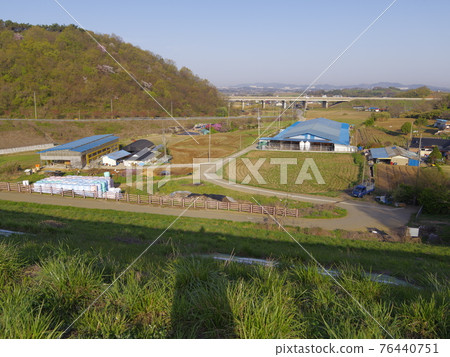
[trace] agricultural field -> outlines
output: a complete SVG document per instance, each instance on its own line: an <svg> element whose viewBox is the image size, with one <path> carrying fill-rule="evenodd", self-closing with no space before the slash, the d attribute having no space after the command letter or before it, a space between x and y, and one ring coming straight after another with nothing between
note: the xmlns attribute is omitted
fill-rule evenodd
<svg viewBox="0 0 450 357"><path fill-rule="evenodd" d="M346 123L357 126L361 124L368 119L371 113L370 112L360 111L354 110L350 108L341 108L337 106L334 108L322 109L317 108L311 109L306 111L306 119L312 119L322 117L333 120Z"/></svg>
<svg viewBox="0 0 450 357"><path fill-rule="evenodd" d="M209 140L211 140L211 158L220 158L229 156L235 152L245 148L253 143L257 138L258 134L258 130L239 130L234 132L216 133L212 134L210 139L208 135L202 135L194 136L198 143L198 145L193 139L189 137L182 141L169 146L170 153L173 157L171 164L192 164L194 158L208 158L208 154Z"/></svg>
<svg viewBox="0 0 450 357"><path fill-rule="evenodd" d="M167 133L170 134L172 128L179 125L172 120L161 120L157 119L139 120L123 120L119 119L109 120L108 119L95 121L53 121L49 120L45 121L30 120L24 121L0 120L0 149L4 148L17 147L49 143L55 143L59 144L79 139L86 136L101 134L116 134L122 139L131 140L146 137L153 134L162 134L163 124ZM186 129L190 128L195 124L202 121L200 119L179 121ZM212 120L212 122L226 122L225 118Z"/></svg>
<svg viewBox="0 0 450 357"><path fill-rule="evenodd" d="M352 187L359 180L361 169L360 165L356 163L352 154L341 153L308 153L290 152L258 151L252 151L236 160L236 182L272 189L289 192L327 195L334 196L339 195L342 191ZM325 183L319 184L310 168L306 172L311 175L312 180L305 180L300 184L295 184L305 159L312 159L316 165ZM297 159L297 165L287 165L287 179L286 183L280 183L280 165L270 164L270 158L286 158ZM241 158L248 159L254 164L259 160L265 160L260 167L259 172L266 183L259 183L246 166ZM229 165L225 170L224 176L229 177ZM249 176L250 180L245 180Z"/></svg>
<svg viewBox="0 0 450 357"><path fill-rule="evenodd" d="M364 127L364 126L355 130L353 136L352 141L356 146L371 147L378 147L395 145L404 146L407 144L408 136L404 134L399 131L384 131L374 127Z"/></svg>
<svg viewBox="0 0 450 357"><path fill-rule="evenodd" d="M391 192L401 184L413 185L416 181L418 167L398 165L389 165L380 163L375 166L375 178L376 186L377 190L385 193L387 192Z"/></svg>
<svg viewBox="0 0 450 357"><path fill-rule="evenodd" d="M40 164L39 154L32 152L26 152L22 153L6 155L0 155L0 181L9 181L16 180L18 181L31 179L36 178L36 175L26 176L22 170L34 168L36 164Z"/></svg>
<svg viewBox="0 0 450 357"><path fill-rule="evenodd" d="M0 237L0 338L329 338L389 338L375 321L368 317L334 280L322 274L298 245L275 225L243 223L226 224L222 221L182 217L122 276L118 275L173 222L174 217L111 211L0 201L0 228L26 232L20 236ZM395 338L449 338L448 319L449 314L448 283L450 247L420 244L359 241L338 237L344 232L338 232L333 236L317 236L305 229L286 227L290 234L324 266L338 271L337 281ZM211 255L220 254L268 260L269 266L250 266L228 261L215 261ZM371 280L364 272L383 273L402 280L402 284L385 284ZM105 294L99 296L117 276L117 280ZM96 303L84 314L80 315L98 296Z"/></svg>

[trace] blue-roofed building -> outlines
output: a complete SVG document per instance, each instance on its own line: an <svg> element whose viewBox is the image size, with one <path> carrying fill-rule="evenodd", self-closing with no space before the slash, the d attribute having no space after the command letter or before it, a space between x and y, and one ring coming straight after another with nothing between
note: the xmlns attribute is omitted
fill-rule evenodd
<svg viewBox="0 0 450 357"><path fill-rule="evenodd" d="M48 165L55 164L63 164L75 168L82 168L85 166L107 154L117 151L119 147L118 144L119 138L111 134L106 134L104 135L95 135L90 137L86 137L75 141L53 147L40 152L40 157L44 164Z"/></svg>
<svg viewBox="0 0 450 357"><path fill-rule="evenodd" d="M132 155L132 154L127 151L123 150L120 150L106 155L102 157L102 162L104 165L115 166L116 166L122 161L126 158Z"/></svg>
<svg viewBox="0 0 450 357"><path fill-rule="evenodd" d="M259 149L280 150L322 151L347 152L351 152L356 151L356 148L350 145L350 125L346 123L342 123L324 118L317 118L309 120L296 122L273 137L265 137L260 139L259 144Z"/></svg>
<svg viewBox="0 0 450 357"><path fill-rule="evenodd" d="M407 150L401 147L394 146L392 147L376 148L370 149L369 160L371 160L375 163L383 162L389 164L396 165L400 165L419 166L419 156L415 153Z"/></svg>

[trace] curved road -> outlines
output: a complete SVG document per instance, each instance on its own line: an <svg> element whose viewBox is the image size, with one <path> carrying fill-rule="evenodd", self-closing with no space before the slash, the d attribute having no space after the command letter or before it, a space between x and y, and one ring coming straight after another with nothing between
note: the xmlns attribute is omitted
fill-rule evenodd
<svg viewBox="0 0 450 357"><path fill-rule="evenodd" d="M415 210L414 208L394 208L370 202L358 202L350 198L333 198L291 193L232 183L217 176L216 172L226 164L227 160L241 156L255 148L254 144L236 153L223 160L202 164L206 166L206 170L201 170L201 178L214 184L233 190L258 195L263 195L319 204L334 204L347 210L347 217L328 219L282 218L282 223L286 225L305 227L318 227L329 230L341 229L355 231L364 231L368 229L373 229L387 231L401 227L406 225ZM182 210L173 208L142 205L130 204L121 202L65 198L57 196L35 195L7 192L0 192L0 200L19 201L88 208L105 209L111 209L119 211L142 212L177 216ZM192 209L186 212L185 216L243 222L266 223L268 218L266 215L248 214L233 212L209 210L210 211ZM172 165L172 167L184 166L188 164Z"/></svg>

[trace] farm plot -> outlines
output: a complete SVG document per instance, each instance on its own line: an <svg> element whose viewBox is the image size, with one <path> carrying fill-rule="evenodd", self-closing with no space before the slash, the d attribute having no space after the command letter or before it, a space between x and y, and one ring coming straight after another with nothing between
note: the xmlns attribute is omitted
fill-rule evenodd
<svg viewBox="0 0 450 357"><path fill-rule="evenodd" d="M257 131L234 131L236 132L218 133L211 135L211 158L220 158L228 156L237 151L244 148L252 143L257 137ZM191 164L194 158L208 158L209 135L194 136L198 143L189 137L184 141L169 145L170 153L173 157L172 162L174 164Z"/></svg>
<svg viewBox="0 0 450 357"><path fill-rule="evenodd" d="M388 133L373 127L364 127L358 128L355 132L353 142L359 146L370 147L385 146L396 145L401 145L405 144L406 139L405 135L399 132L394 132Z"/></svg>
<svg viewBox="0 0 450 357"><path fill-rule="evenodd" d="M405 184L410 185L414 184L417 173L417 167L394 165L378 164L375 171L376 183L376 187L380 190L386 192L390 192L396 188L401 183Z"/></svg>
<svg viewBox="0 0 450 357"><path fill-rule="evenodd" d="M236 182L272 189L290 192L304 193L335 194L339 191L347 189L357 182L360 168L354 161L351 154L317 153L275 152L253 151L236 160ZM271 163L271 159L297 159L297 164L291 164L287 165L287 172L286 183L281 178L281 170L280 165ZM252 164L256 164L260 160L264 161L258 171L266 183L261 183L252 175L250 170L246 164L244 159L248 159ZM309 177L300 183L298 177L302 169L302 165L306 165L303 169ZM319 179L314 172L313 167L307 167L312 162L316 165L323 181L321 184ZM225 176L229 178L229 165L225 169Z"/></svg>

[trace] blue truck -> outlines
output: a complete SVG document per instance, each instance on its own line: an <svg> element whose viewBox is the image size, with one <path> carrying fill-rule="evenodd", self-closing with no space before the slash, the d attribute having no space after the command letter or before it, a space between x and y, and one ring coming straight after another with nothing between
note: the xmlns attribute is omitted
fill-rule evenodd
<svg viewBox="0 0 450 357"><path fill-rule="evenodd" d="M375 183L371 182L369 182L355 186L352 192L352 196L356 197L361 198L368 194L369 194L374 191L375 187Z"/></svg>

